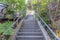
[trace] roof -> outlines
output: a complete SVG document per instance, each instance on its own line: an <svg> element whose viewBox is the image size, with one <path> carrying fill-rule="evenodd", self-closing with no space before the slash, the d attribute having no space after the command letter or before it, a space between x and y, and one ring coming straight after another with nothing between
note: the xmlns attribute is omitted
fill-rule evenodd
<svg viewBox="0 0 60 40"><path fill-rule="evenodd" d="M9 5L1 3L0 2L0 6L3 7L7 7Z"/></svg>

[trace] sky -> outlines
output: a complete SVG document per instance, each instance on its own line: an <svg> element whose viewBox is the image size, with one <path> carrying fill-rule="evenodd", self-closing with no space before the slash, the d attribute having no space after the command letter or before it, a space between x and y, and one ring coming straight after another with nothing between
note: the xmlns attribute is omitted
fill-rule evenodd
<svg viewBox="0 0 60 40"><path fill-rule="evenodd" d="M26 4L28 1L29 0L26 0Z"/></svg>

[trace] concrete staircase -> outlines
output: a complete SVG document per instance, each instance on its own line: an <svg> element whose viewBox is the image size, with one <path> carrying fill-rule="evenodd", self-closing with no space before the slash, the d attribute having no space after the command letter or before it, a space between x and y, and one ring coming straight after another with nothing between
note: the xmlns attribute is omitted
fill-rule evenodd
<svg viewBox="0 0 60 40"><path fill-rule="evenodd" d="M39 26L38 25L38 24L35 19L32 15L28 15L24 21L23 20L23 24L17 34L15 40L45 40L45 39L41 30Z"/></svg>

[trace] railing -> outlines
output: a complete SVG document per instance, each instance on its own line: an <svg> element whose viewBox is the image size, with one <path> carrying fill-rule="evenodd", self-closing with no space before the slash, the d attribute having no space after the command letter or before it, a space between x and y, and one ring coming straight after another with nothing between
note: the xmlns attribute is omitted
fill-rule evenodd
<svg viewBox="0 0 60 40"><path fill-rule="evenodd" d="M21 15L20 13L20 17L18 17L18 19L11 25L13 29L17 29L16 28L20 22L23 18L23 16L22 10L23 12L25 8L20 11L21 14L22 13ZM2 40L6 40L4 38L4 33L6 33L9 29L8 30L4 32L2 36Z"/></svg>
<svg viewBox="0 0 60 40"><path fill-rule="evenodd" d="M17 29L16 28L21 20L22 18L22 16L21 16L11 25L13 29ZM8 30L4 32L2 36L2 40L6 40L4 39L4 35L9 29Z"/></svg>
<svg viewBox="0 0 60 40"><path fill-rule="evenodd" d="M19 16L18 19L14 22L12 26L14 27L11 27L15 29L18 25L21 20L22 19L23 19L24 14L23 16L24 13L23 12L25 9L26 8L22 9L20 12L20 16L19 14L20 18Z"/></svg>
<svg viewBox="0 0 60 40"><path fill-rule="evenodd" d="M11 28L15 29L18 25L22 18L22 14L12 25L13 27Z"/></svg>
<svg viewBox="0 0 60 40"><path fill-rule="evenodd" d="M46 28L48 29L53 37L52 39L55 40L60 40L60 38L58 38L56 34L54 32L50 27L50 26L47 25L43 19L39 16L41 18L39 18L42 23L45 27Z"/></svg>

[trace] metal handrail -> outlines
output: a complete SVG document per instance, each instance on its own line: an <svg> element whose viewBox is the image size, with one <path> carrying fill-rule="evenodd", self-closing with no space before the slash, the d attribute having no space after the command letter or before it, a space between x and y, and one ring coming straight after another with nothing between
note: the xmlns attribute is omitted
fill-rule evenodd
<svg viewBox="0 0 60 40"><path fill-rule="evenodd" d="M41 21L49 30L53 35L54 36L54 40L60 40L60 38L58 38L56 34L54 32L48 25L49 24L46 24L44 20L38 15L40 18L39 18Z"/></svg>
<svg viewBox="0 0 60 40"><path fill-rule="evenodd" d="M40 17L41 20L49 30L53 35L55 38L55 40L60 40L60 38L57 37L57 36L51 28L46 24L44 20Z"/></svg>

